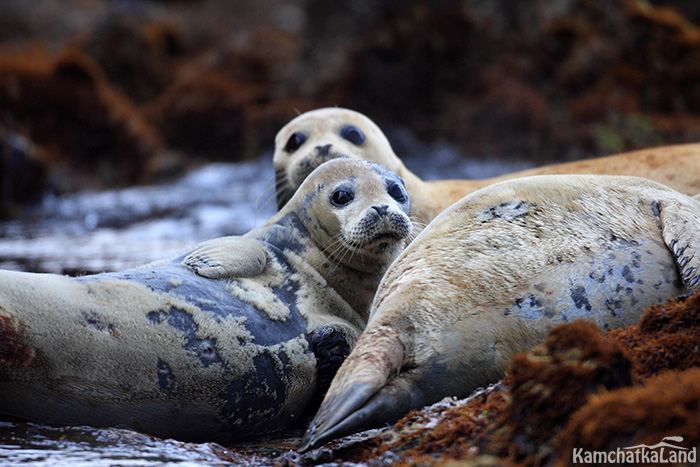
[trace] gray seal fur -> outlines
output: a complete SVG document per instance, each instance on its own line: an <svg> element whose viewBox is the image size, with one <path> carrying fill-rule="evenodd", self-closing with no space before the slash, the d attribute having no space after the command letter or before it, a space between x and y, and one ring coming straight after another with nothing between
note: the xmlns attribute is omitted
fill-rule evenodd
<svg viewBox="0 0 700 467"><path fill-rule="evenodd" d="M130 271L79 277L0 271L0 412L40 422L102 426L125 426L157 436L197 441L237 441L289 428L315 407L317 399L366 323L373 294L387 266L402 249L410 232L409 201L398 175L369 162L332 161L310 176L287 206L262 227L240 237L226 237L205 242L188 255ZM344 206L332 204L337 191L352 192L352 199Z"/></svg>

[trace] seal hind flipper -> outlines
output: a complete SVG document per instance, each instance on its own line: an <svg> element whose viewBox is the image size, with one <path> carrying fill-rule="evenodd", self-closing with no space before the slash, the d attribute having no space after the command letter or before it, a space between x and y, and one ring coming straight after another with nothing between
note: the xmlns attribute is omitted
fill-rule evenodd
<svg viewBox="0 0 700 467"><path fill-rule="evenodd" d="M653 207L655 214L657 211L661 222L662 236L666 245L672 253L679 270L684 285L692 291L700 289L700 255L696 255L696 250L700 245L700 219L686 204L668 203L656 203Z"/></svg>
<svg viewBox="0 0 700 467"><path fill-rule="evenodd" d="M228 277L255 277L263 271L267 262L267 252L261 244L253 239L239 236L228 236L210 240L200 244L183 259L182 264L197 274L212 279L220 279Z"/></svg>

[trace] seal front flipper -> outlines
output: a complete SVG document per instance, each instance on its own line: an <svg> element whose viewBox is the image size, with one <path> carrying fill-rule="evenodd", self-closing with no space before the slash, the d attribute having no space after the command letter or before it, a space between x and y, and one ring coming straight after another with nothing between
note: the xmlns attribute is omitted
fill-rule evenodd
<svg viewBox="0 0 700 467"><path fill-rule="evenodd" d="M264 247L254 239L237 236L228 236L210 240L200 244L189 254L183 259L182 264L197 274L201 276L213 279L220 279L228 277L254 277L262 272L267 262L267 253Z"/></svg>
<svg viewBox="0 0 700 467"><path fill-rule="evenodd" d="M325 394L333 378L349 353L357 338L356 332L348 327L341 326L336 324L328 324L319 328L314 334L311 340L311 349L316 357L317 361L318 377L318 388L322 394Z"/></svg>
<svg viewBox="0 0 700 467"><path fill-rule="evenodd" d="M688 205L668 202L663 203L655 202L652 207L654 213L660 218L664 242L672 253L684 284L692 291L700 289L700 255L697 254L697 250L700 246L700 219L697 215Z"/></svg>

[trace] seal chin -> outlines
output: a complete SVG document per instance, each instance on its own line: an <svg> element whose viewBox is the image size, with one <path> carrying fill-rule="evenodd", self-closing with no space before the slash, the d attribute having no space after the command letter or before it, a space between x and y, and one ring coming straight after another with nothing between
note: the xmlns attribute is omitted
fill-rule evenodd
<svg viewBox="0 0 700 467"><path fill-rule="evenodd" d="M407 217L396 213L389 213L388 215L379 217L368 215L344 236L344 242L347 248L356 252L372 252L378 254L383 254L387 250L394 247L403 245L403 241L411 234L411 224Z"/></svg>
<svg viewBox="0 0 700 467"><path fill-rule="evenodd" d="M403 241L406 237L406 235L401 235L394 233L384 233L376 236L367 243L364 248L378 255L383 255L388 250L399 246L403 246Z"/></svg>

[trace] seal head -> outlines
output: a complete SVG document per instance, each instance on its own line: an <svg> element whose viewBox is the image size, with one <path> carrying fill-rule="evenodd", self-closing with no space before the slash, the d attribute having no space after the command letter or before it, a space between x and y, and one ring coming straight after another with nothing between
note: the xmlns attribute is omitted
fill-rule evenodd
<svg viewBox="0 0 700 467"><path fill-rule="evenodd" d="M355 161L333 161L323 168L327 172L334 171L334 178L317 185L316 189L297 201L299 215L315 244L322 248L333 260L357 270L367 271L386 268L388 260L393 260L403 248L404 242L412 229L409 218L410 202L403 182L396 174L377 164ZM351 171L352 167L364 165L376 173L376 177L367 177ZM376 182L377 175L382 183Z"/></svg>

